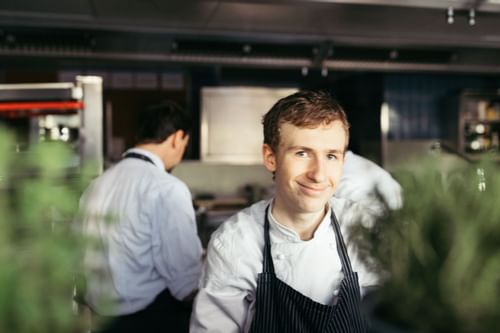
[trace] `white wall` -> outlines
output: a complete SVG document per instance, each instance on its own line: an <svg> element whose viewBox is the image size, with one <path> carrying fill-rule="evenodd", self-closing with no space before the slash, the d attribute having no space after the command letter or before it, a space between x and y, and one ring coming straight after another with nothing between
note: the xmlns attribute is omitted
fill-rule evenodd
<svg viewBox="0 0 500 333"><path fill-rule="evenodd" d="M238 165L202 162L196 161L184 161L173 170L173 174L185 182L188 186L193 194L211 192L217 195L234 195L243 188L246 184L257 185L264 188L273 185L272 176L262 164L248 165Z"/></svg>

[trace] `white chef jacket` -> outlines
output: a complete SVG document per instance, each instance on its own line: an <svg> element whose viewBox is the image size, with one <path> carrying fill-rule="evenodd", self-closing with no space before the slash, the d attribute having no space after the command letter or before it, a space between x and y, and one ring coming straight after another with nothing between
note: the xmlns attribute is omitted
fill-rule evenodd
<svg viewBox="0 0 500 333"><path fill-rule="evenodd" d="M167 288L174 297L181 300L197 288L202 266L200 241L198 237L190 191L184 183L165 171L163 163L159 157L143 149L132 149L128 151L144 155L150 158L155 164L136 158L127 158L112 167L94 181L85 192L80 203L83 214L82 226L83 232L91 238L84 259L84 269L87 285L85 298L90 307L100 315L122 315L137 312L151 303L160 292Z"/></svg>
<svg viewBox="0 0 500 333"><path fill-rule="evenodd" d="M384 201L390 209L399 209L402 205L402 189L398 182L385 170L372 161L355 154L351 151L347 151L345 156L342 176L334 195L339 198L347 199L361 204L375 212L380 213L385 209Z"/></svg>
<svg viewBox="0 0 500 333"><path fill-rule="evenodd" d="M200 289L194 304L190 328L190 332L248 332L253 318L258 274L262 272L264 240L264 219L265 209L271 201L261 201L238 213L225 222L213 234L208 246L206 261L200 282ZM342 279L341 264L337 249L335 234L330 218L330 210L318 227L312 239L305 241L293 230L276 222L269 209L271 252L277 277L301 293L322 304L332 304ZM347 241L348 226L357 221L369 226L371 222L368 216L361 216L362 210L346 200L333 198L331 204ZM353 247L347 243L353 269L358 272L361 286L374 286L378 278L366 269L360 262Z"/></svg>

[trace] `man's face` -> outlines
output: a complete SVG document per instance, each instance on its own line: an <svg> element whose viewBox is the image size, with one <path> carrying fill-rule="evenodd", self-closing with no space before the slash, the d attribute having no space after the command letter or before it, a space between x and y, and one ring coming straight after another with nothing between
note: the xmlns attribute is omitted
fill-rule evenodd
<svg viewBox="0 0 500 333"><path fill-rule="evenodd" d="M288 123L282 124L280 128L280 143L275 153L266 143L263 148L264 164L268 170L275 173L276 191L275 204L291 212L302 213L311 213L321 211L332 196L341 176L344 159L344 154L346 143L346 131L340 121L335 121L327 125L321 125L315 128L300 128Z"/></svg>

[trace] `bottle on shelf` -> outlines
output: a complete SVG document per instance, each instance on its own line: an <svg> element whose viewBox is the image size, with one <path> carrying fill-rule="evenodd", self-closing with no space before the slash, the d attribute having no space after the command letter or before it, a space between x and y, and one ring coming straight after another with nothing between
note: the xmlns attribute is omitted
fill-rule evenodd
<svg viewBox="0 0 500 333"><path fill-rule="evenodd" d="M492 132L491 139L491 150L495 152L499 152L500 145L499 138L499 133L497 132Z"/></svg>
<svg viewBox="0 0 500 333"><path fill-rule="evenodd" d="M496 100L494 100L489 103L486 109L486 119L490 121L500 120L500 101Z"/></svg>

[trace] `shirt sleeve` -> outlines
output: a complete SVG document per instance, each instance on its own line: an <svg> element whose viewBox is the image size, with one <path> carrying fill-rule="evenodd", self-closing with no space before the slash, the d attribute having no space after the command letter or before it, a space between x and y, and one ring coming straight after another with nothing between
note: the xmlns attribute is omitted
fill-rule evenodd
<svg viewBox="0 0 500 333"><path fill-rule="evenodd" d="M373 228L377 220L377 215L370 209L361 204L352 202L347 200L342 200L339 211L337 216L341 222L342 233L346 244L353 271L358 273L358 277L362 295L368 290L374 288L379 284L380 278L379 272L374 267L370 265L370 259L367 253L361 252L358 246L355 234L352 234L352 228L356 225L365 228Z"/></svg>
<svg viewBox="0 0 500 333"><path fill-rule="evenodd" d="M393 210L397 210L401 208L403 204L402 189L400 185L389 173L384 170L380 170L380 177L378 178L377 189L388 207Z"/></svg>
<svg viewBox="0 0 500 333"><path fill-rule="evenodd" d="M189 190L181 181L166 186L162 186L161 190L155 193L154 203L153 242L153 261L158 272L166 279L169 290L176 299L182 300L197 288L202 266L202 249L200 240L197 234L195 215Z"/></svg>
<svg viewBox="0 0 500 333"><path fill-rule="evenodd" d="M203 272L199 291L194 303L193 312L191 317L190 332L217 332L226 333L247 331L249 312L253 307L251 301L253 297L245 285L245 279L237 276L237 268L239 260L238 255L239 251L235 248L234 243L230 240L223 241L219 236L214 234L208 246L207 256Z"/></svg>

